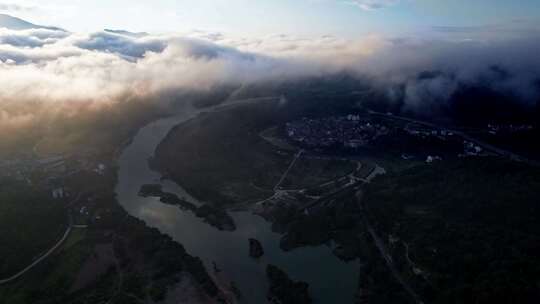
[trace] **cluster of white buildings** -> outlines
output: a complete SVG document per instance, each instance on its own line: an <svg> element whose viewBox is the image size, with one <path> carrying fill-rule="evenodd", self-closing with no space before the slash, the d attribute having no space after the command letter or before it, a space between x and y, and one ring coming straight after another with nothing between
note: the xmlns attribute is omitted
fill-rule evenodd
<svg viewBox="0 0 540 304"><path fill-rule="evenodd" d="M67 192L66 192L64 187L60 187L53 189L51 192L52 197L55 199L61 199L67 196Z"/></svg>

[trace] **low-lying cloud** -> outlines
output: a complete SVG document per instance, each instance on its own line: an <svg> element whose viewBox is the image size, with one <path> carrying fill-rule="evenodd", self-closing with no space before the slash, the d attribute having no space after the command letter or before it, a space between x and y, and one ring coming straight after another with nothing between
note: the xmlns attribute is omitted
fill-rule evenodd
<svg viewBox="0 0 540 304"><path fill-rule="evenodd" d="M538 84L540 69L540 57L532 55L540 50L540 45L538 37L527 39L522 38L488 42L471 40L455 42L445 41L403 41L391 42L358 65L356 69L368 75L373 75L382 86L404 85L406 94L406 104L416 106L430 101L439 102L447 100L460 85L479 86L485 86L497 91L510 93L520 98L524 102L535 102L540 94Z"/></svg>
<svg viewBox="0 0 540 304"><path fill-rule="evenodd" d="M31 6L26 6L13 3L0 3L0 11L17 12L24 12L31 11L35 10L35 8Z"/></svg>
<svg viewBox="0 0 540 304"><path fill-rule="evenodd" d="M149 38L148 39L144 38L136 39L136 37L107 32L100 32L98 33L94 33L86 37L75 43L76 46L82 49L90 50L113 53L134 60L143 58L147 52L161 53L167 45L167 41L159 39Z"/></svg>
<svg viewBox="0 0 540 304"><path fill-rule="evenodd" d="M401 0L350 0L345 3L347 3L351 5L356 6L363 10L368 11L372 11L381 9L397 4Z"/></svg>
<svg viewBox="0 0 540 304"><path fill-rule="evenodd" d="M526 102L536 101L539 95L538 86L540 67L540 36L535 33L500 40L434 39L422 40L411 38L392 39L374 35L355 40L326 36L308 39L279 35L255 39L232 38L219 33L194 32L189 34L167 34L157 35L110 30L93 33L71 33L61 30L45 29L12 30L0 28L0 124L9 122L23 123L31 118L26 113L10 114L3 108L18 103L56 103L58 108L69 104L82 103L97 106L133 97L140 98L155 97L164 92L187 90L209 90L217 86L232 85L327 75L345 71L372 81L373 85L388 93L388 98L404 99L406 108L419 111L425 104L445 102L461 85L482 83L498 90L511 92ZM389 4L395 1L376 1L381 4ZM355 1L369 6L370 1Z"/></svg>

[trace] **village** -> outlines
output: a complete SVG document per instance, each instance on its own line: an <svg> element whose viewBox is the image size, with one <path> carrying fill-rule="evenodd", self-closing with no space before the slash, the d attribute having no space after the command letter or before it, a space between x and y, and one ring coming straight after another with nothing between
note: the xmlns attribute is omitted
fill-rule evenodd
<svg viewBox="0 0 540 304"><path fill-rule="evenodd" d="M108 173L108 167L99 161L90 153L78 155L57 155L40 158L33 155L21 155L16 158L4 160L0 160L0 180L3 179L15 180L26 184L31 187L48 194L52 199L64 202L69 215L74 224L85 224L102 219L98 212L92 212L91 207L94 198L91 193L81 193L80 191L73 189L81 175L92 175L103 178Z"/></svg>
<svg viewBox="0 0 540 304"><path fill-rule="evenodd" d="M415 138L428 144L435 141L463 148L455 148L456 153L451 156L460 158L468 157L491 156L495 154L487 150L477 143L451 131L443 128L437 128L413 122L403 123L399 122L389 115L383 119L372 119L368 116L363 116L356 114L349 114L345 116L336 116L321 118L305 118L285 124L285 134L288 140L294 144L307 149L321 150L330 149L338 149L353 152L373 144L379 139L392 136L402 139L406 137ZM443 156L424 151L428 154L421 156L422 160L427 164L443 160ZM419 160L420 156L403 150L400 157L404 160ZM499 130L506 128L499 126Z"/></svg>
<svg viewBox="0 0 540 304"><path fill-rule="evenodd" d="M534 129L533 125L527 124L511 124L507 125L501 124L488 124L487 127L488 132L492 135L496 135L500 133L514 133L527 130L529 131Z"/></svg>
<svg viewBox="0 0 540 304"><path fill-rule="evenodd" d="M386 126L369 122L362 120L360 115L349 114L348 116L331 117L318 119L313 119L303 118L299 121L286 123L286 131L289 139L298 144L306 147L313 148L340 146L354 149L365 145L381 136L388 134L389 130Z"/></svg>

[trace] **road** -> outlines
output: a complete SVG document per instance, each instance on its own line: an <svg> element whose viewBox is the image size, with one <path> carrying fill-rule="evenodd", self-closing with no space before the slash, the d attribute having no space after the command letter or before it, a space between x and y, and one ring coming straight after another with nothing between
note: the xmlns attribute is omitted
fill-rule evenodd
<svg viewBox="0 0 540 304"><path fill-rule="evenodd" d="M26 273L37 265L52 254L55 250L63 244L63 243L68 237L70 233L73 228L71 224L70 224L66 230L62 238L50 249L43 255L38 259L16 274L8 278L0 280L0 285L6 284L11 282L17 279Z"/></svg>
<svg viewBox="0 0 540 304"><path fill-rule="evenodd" d="M236 106L241 105L258 102L269 101L279 101L281 97L273 96L267 96L265 97L261 97L244 99L225 102L225 103L210 107L206 111L202 111L203 113L206 112L218 112L232 108Z"/></svg>
<svg viewBox="0 0 540 304"><path fill-rule="evenodd" d="M361 185L368 184L378 175L386 174L386 170L378 165L376 165L369 175L362 179L355 178L353 173L344 177L328 182L329 183L340 181L345 178L349 178L351 182L336 190L319 198L312 202L308 202L299 208L304 212L309 212L309 210L329 200L342 194L346 191L358 191ZM395 266L391 256L383 243L365 216L363 216L366 227L381 255L385 261L392 275L402 287L414 300L416 304L423 304L419 296L405 280L404 280ZM288 168L284 173L279 181L274 188L274 195L269 198L259 202L256 204L261 204L269 200L273 199L287 192L278 189L280 185L286 177L298 158L299 158L304 151L300 150L292 161ZM359 206L360 210L365 210L361 199L357 196L357 202ZM356 169L359 170L360 166Z"/></svg>
<svg viewBox="0 0 540 304"><path fill-rule="evenodd" d="M346 191L351 190L353 190L360 185L364 183L363 181L359 181L349 185L347 185L336 190L312 202L309 202L302 206L301 206L300 210L309 212L309 210L323 203L324 202L329 200L342 194Z"/></svg>
<svg viewBox="0 0 540 304"><path fill-rule="evenodd" d="M383 241L379 237L365 215L363 215L363 221L365 222L367 229L386 264L395 279L414 300L418 304L423 304L420 297L405 280L404 280L395 266L391 256L386 248ZM345 191L352 190L359 190L361 185L370 183L376 176L386 173L385 169L377 165L376 166L373 171L364 179L359 180L359 181L341 188L313 202L311 202L303 206L302 209L307 211L323 202L341 194ZM356 200L360 210L366 210L361 198L361 191L356 191Z"/></svg>
<svg viewBox="0 0 540 304"><path fill-rule="evenodd" d="M124 282L124 274L120 264L117 257L116 258L116 254L112 253L114 254L114 261L116 270L118 274L118 279L117 279L115 291L111 297L105 304L110 304L118 295L122 293L122 289ZM113 243L114 245L116 239L116 235L113 235Z"/></svg>
<svg viewBox="0 0 540 304"><path fill-rule="evenodd" d="M301 207L301 210L309 212L309 210L324 202L329 200L342 194L346 191L356 189L363 184L371 182L376 176L381 175L386 173L386 170L378 165L376 165L369 175L363 179L355 178L353 173L345 177L351 179L351 182L344 186L312 202L307 203ZM340 179L332 181L330 182L339 182L344 178L340 178Z"/></svg>
<svg viewBox="0 0 540 304"><path fill-rule="evenodd" d="M363 220L366 225L367 229L386 264L392 275L402 287L414 300L418 304L424 304L420 297L400 274L395 265L392 258L387 249L384 243L377 234L364 213ZM362 179L354 183L343 187L337 190L303 206L301 210L308 211L318 205L349 190L356 190L357 203L360 210L366 210L361 198L361 191L358 191L361 185L370 183L372 179L379 175L386 173L385 169L377 165L371 173L364 179Z"/></svg>
<svg viewBox="0 0 540 304"><path fill-rule="evenodd" d="M87 228L87 225L73 225L73 221L71 215L72 214L68 214L68 226L61 239L51 248L44 254L25 268L16 274L8 278L0 280L0 285L6 284L16 280L32 269L41 262L50 256L54 251L60 247L69 236L73 228ZM80 198L80 192L73 201L69 202L68 206L72 204Z"/></svg>
<svg viewBox="0 0 540 304"><path fill-rule="evenodd" d="M512 160L517 161L524 162L536 166L540 166L539 162L531 160L512 152L494 146L488 143L484 142L465 133L461 131L449 129L445 127L440 126L433 123L422 121L406 117L393 115L372 111L368 112L373 115L383 116L387 118L395 119L418 124L426 126L432 128L436 129L445 130L461 137L466 140L475 144L481 147L485 150L492 151L498 155L506 157Z"/></svg>
<svg viewBox="0 0 540 304"><path fill-rule="evenodd" d="M291 162L289 166L273 189L274 191L278 190L278 189L281 184L285 179L290 171L294 166L296 162L302 154L304 151L305 150L300 150L295 156Z"/></svg>
<svg viewBox="0 0 540 304"><path fill-rule="evenodd" d="M396 268L393 261L384 244L378 236L373 228L369 223L370 222L366 220L367 229L373 239L375 244L386 263L393 276L407 293L412 297L417 304L423 304L419 296L402 277L399 272Z"/></svg>
<svg viewBox="0 0 540 304"><path fill-rule="evenodd" d="M367 218L364 213L363 220L367 228L367 229L380 253L392 275L396 280L402 287L414 300L418 304L423 304L421 298L405 280L400 274L395 265L392 258L387 249L384 243L377 234L375 230ZM358 192L357 195L357 203L360 210L367 210L362 201L361 196Z"/></svg>

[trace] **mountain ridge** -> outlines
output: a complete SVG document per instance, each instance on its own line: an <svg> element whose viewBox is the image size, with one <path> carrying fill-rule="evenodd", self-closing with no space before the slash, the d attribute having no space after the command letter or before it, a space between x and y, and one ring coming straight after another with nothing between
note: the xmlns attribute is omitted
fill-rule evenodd
<svg viewBox="0 0 540 304"><path fill-rule="evenodd" d="M58 27L50 26L37 25L17 17L12 16L7 14L0 14L0 28L6 28L12 30L20 30L39 29L43 29L61 31L66 31L63 29Z"/></svg>

